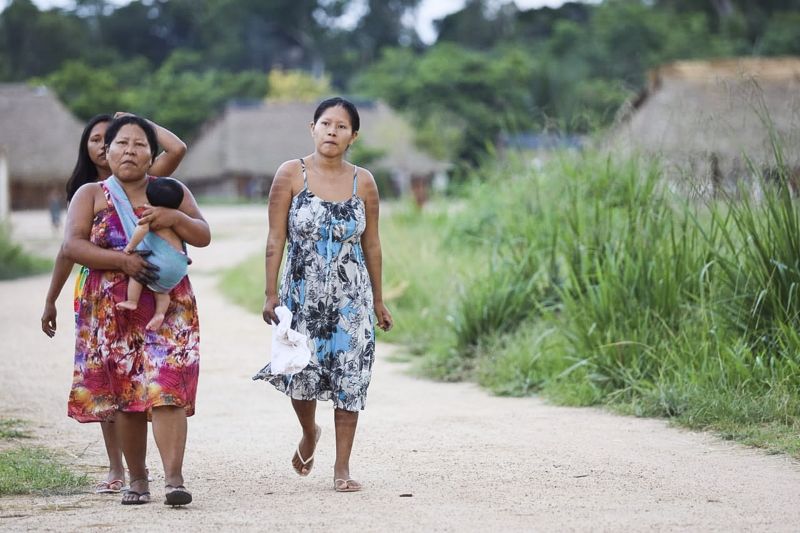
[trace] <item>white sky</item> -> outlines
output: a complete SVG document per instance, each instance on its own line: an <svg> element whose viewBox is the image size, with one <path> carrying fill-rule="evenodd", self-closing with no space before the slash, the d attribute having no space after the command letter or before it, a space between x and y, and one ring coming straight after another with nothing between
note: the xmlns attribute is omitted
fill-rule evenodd
<svg viewBox="0 0 800 533"><path fill-rule="evenodd" d="M436 36L433 21L462 8L466 0L422 0L418 7L416 29L422 40L429 44L433 42ZM566 0L513 0L519 9L525 9L545 6L554 7L560 6ZM75 3L71 0L32 0L41 9L52 7L72 7ZM129 3L129 0L109 0L113 4L123 5ZM0 0L0 5L7 5L7 0Z"/></svg>

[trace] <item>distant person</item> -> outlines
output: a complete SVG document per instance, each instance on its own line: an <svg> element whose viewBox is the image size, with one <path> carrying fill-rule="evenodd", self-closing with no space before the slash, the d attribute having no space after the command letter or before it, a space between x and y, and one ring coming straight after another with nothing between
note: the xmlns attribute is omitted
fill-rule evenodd
<svg viewBox="0 0 800 533"><path fill-rule="evenodd" d="M303 433L292 460L293 469L301 476L307 476L312 470L316 445L322 430L315 422L316 400L332 400L335 408L336 454L333 475L333 488L340 493L362 490L362 484L351 477L349 462L360 409L364 409L374 360L376 315L378 326L388 332L394 321L382 298L382 259L378 228L379 198L377 186L371 172L345 161L345 153L359 135L360 119L356 106L341 98L331 98L319 104L310 123L310 131L315 150L309 156L284 162L277 171L269 195L269 230L266 249L266 296L262 316L267 323L277 324L276 306L286 306L293 313L292 328L313 341L311 360L305 369L292 375L274 375L268 363L253 379L265 379L290 397ZM276 281L288 238L288 255L279 294Z"/></svg>
<svg viewBox="0 0 800 533"><path fill-rule="evenodd" d="M112 119L112 115L100 114L89 120L82 133L79 144L77 161L66 186L66 198L69 203L77 191L82 185L104 180L112 174L105 155L105 133ZM95 493L119 493L125 484L125 474L121 449L111 420L102 420L100 424L109 461L109 470L106 479L95 486ZM56 302L75 264L64 256L62 247L57 256L41 320L42 331L50 337L54 337L57 327L57 315ZM158 142L164 150L155 160L149 172L158 176L169 175L176 170L186 151L186 146L180 138L161 126L151 123L156 130ZM77 317L84 285L89 272L88 267L82 266L77 277L74 289L74 310Z"/></svg>
<svg viewBox="0 0 800 533"><path fill-rule="evenodd" d="M120 213L123 225L128 225L130 229L125 233L131 233L131 237L123 252L133 254L144 239L145 249L153 253L148 257L148 261L158 267L158 278L147 286L153 291L155 301L155 313L145 328L149 330L158 330L161 326L170 303L169 293L186 275L189 262L186 252L185 244L171 228L164 228L150 233L151 227L146 223L139 224L132 210L126 214ZM180 182L171 178L157 178L149 181L146 188L146 196L150 206L179 209L184 197L183 188ZM115 308L133 311L137 309L143 285L131 277L128 281L126 300L117 304ZM147 238L149 234L153 237Z"/></svg>
<svg viewBox="0 0 800 533"><path fill-rule="evenodd" d="M63 208L63 200L61 196L55 188L52 188L47 198L49 217L50 215L51 226L54 233L59 231L61 223L61 215Z"/></svg>
<svg viewBox="0 0 800 533"><path fill-rule="evenodd" d="M141 223L149 223L151 231L170 228L186 243L200 248L210 243L210 231L190 191L183 186L184 197L178 209L147 206L146 187L152 178L148 174L157 153L157 135L151 124L137 116L121 116L109 125L105 135L106 156L112 175L102 182L86 184L77 191L69 207L66 224L64 253L68 258L90 268L79 305L76 329L75 372L68 405L68 415L80 422L107 420L113 415L119 441L131 476L129 487L120 502L124 505L148 504L151 499L145 462L147 445L148 419L152 419L153 433L162 461L165 480L165 505L186 505L194 499L184 485L183 464L187 434L187 417L194 414L199 366L199 326L196 303L189 279L186 275L170 293L171 303L159 332L144 329L154 312L154 299L151 291L144 291L135 312L117 312L114 305L125 298L128 276L147 286L158 278L157 267L147 261L145 252L127 254L123 251L131 236L123 221L123 211L131 208Z"/></svg>

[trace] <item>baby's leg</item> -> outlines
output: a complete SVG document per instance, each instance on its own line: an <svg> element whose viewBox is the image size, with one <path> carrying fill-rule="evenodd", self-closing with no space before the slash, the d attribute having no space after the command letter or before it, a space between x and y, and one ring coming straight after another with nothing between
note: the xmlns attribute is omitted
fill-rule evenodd
<svg viewBox="0 0 800 533"><path fill-rule="evenodd" d="M146 326L146 330L158 330L161 326L165 317L165 314L169 306L171 300L170 299L169 293L158 293L154 292L155 306L155 312L153 316Z"/></svg>
<svg viewBox="0 0 800 533"><path fill-rule="evenodd" d="M138 306L138 302L143 288L142 284L132 278L129 277L127 289L127 301L117 303L115 307L118 309L136 310Z"/></svg>

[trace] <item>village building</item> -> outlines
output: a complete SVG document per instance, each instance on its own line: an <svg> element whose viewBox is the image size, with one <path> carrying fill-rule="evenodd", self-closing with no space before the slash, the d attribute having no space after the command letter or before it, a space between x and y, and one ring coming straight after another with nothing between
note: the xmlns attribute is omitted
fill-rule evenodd
<svg viewBox="0 0 800 533"><path fill-rule="evenodd" d="M231 102L222 114L205 125L197 139L190 146L186 157L175 175L189 186L195 195L233 197L262 197L267 194L275 171L285 160L309 154L313 149L309 126L313 118L314 104L303 102ZM356 102L361 120L361 127L358 140L352 150L353 163L364 165L372 171L383 193L405 194L415 188L426 188L435 179L443 179L449 165L431 157L414 145L414 131L403 118L382 102Z"/></svg>
<svg viewBox="0 0 800 533"><path fill-rule="evenodd" d="M55 193L63 195L66 182L76 161L78 144L83 126L67 109L53 93L44 87L34 87L19 83L0 84L0 149L4 154L7 167L11 209L44 208L50 196Z"/></svg>
<svg viewBox="0 0 800 533"><path fill-rule="evenodd" d="M640 95L623 108L607 139L607 147L611 152L626 155L638 154L659 159L674 187L691 194L710 196L735 189L743 183L748 187L758 186L755 177L773 177L780 173L791 176L800 170L800 58L736 58L707 61L681 61L663 66L650 72L647 86ZM776 147L780 152L780 157L776 156Z"/></svg>

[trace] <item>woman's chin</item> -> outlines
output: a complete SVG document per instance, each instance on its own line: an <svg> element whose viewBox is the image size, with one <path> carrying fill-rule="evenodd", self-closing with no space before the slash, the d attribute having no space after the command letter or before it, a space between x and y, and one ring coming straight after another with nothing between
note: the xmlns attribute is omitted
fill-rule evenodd
<svg viewBox="0 0 800 533"><path fill-rule="evenodd" d="M139 180L145 178L146 172L141 171L140 169L127 168L123 167L111 170L114 171L114 175L121 181L126 182L131 182Z"/></svg>

